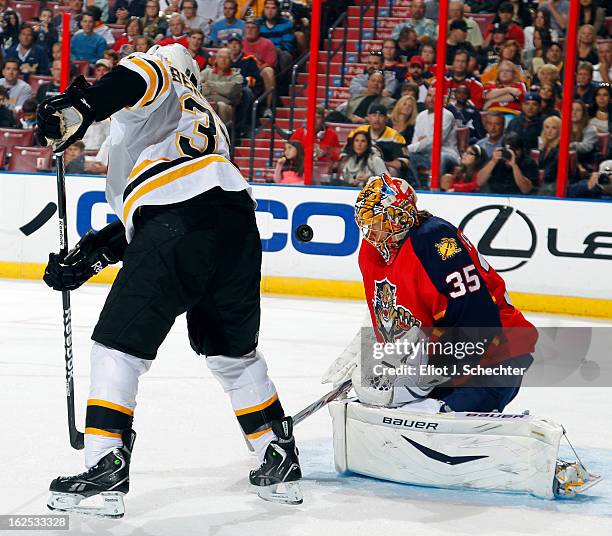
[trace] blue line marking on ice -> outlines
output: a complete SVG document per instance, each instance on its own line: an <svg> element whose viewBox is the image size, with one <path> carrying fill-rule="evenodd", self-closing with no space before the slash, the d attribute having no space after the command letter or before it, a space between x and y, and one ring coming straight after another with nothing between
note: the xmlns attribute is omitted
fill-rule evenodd
<svg viewBox="0 0 612 536"><path fill-rule="evenodd" d="M425 501L430 502L460 504L471 506L514 508L525 508L571 514L612 517L612 450L606 449L584 448L576 449L582 461L591 472L604 476L603 480L582 495L552 500L541 499L525 494L503 493L469 490L451 490L401 484L380 480L351 473L338 475L334 469L332 444L330 440L300 442L299 447L305 486L313 485L317 487L336 488L339 494L350 492L361 495L369 495L396 500ZM574 460L573 452L563 445L560 450L560 458L567 460Z"/></svg>

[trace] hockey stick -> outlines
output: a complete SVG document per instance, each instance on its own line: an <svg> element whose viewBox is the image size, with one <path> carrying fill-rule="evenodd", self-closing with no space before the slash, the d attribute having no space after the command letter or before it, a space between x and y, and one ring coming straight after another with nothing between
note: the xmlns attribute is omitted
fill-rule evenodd
<svg viewBox="0 0 612 536"><path fill-rule="evenodd" d="M75 449L80 450L84 448L84 434L77 429L75 423L74 394L73 365L73 357L71 315L70 295L69 291L62 291L63 316L64 338L66 373L66 392L67 404L69 437L71 446ZM55 154L57 177L58 205L60 248L60 254L63 259L67 256L68 249L66 205L65 170L64 165L64 152Z"/></svg>
<svg viewBox="0 0 612 536"><path fill-rule="evenodd" d="M338 398L343 394L349 391L352 386L352 380L347 380L340 385L302 410L293 417L293 424L296 425L332 401Z"/></svg>

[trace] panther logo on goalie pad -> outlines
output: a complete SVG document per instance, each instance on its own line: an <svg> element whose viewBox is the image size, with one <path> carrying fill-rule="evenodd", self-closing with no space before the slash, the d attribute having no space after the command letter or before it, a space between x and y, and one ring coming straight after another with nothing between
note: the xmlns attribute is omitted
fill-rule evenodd
<svg viewBox="0 0 612 536"><path fill-rule="evenodd" d="M376 321L376 327L385 342L392 342L402 337L414 326L421 326L421 322L414 316L410 310L396 303L396 286L386 278L380 281L376 280L373 305Z"/></svg>

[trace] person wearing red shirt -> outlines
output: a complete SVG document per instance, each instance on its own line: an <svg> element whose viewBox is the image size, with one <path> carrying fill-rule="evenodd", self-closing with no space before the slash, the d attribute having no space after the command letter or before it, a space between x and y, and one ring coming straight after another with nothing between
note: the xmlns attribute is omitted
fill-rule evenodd
<svg viewBox="0 0 612 536"><path fill-rule="evenodd" d="M188 34L188 44L187 48L193 58L197 63L201 72L208 64L208 54L203 54L202 47L204 40L204 32L199 29L192 29Z"/></svg>
<svg viewBox="0 0 612 536"><path fill-rule="evenodd" d="M338 136L334 129L327 127L324 121L325 109L320 105L316 107L315 124L315 158L317 162L331 163L339 160L341 148ZM306 127L300 127L290 137L291 140L299 141L305 148L306 144Z"/></svg>
<svg viewBox="0 0 612 536"><path fill-rule="evenodd" d="M278 61L278 57L276 49L273 43L268 39L260 36L260 31L259 26L254 19L246 19L244 28L243 51L245 54L254 56L257 62L264 85L266 91L276 87L275 74L275 70ZM264 117L271 117L272 93L268 96L267 109L263 112Z"/></svg>
<svg viewBox="0 0 612 536"><path fill-rule="evenodd" d="M125 26L125 33L120 36L115 42L112 48L122 56L126 56L133 52L135 47L133 42L135 38L142 35L143 28L141 20L133 16Z"/></svg>
<svg viewBox="0 0 612 536"><path fill-rule="evenodd" d="M461 164L455 168L452 173L444 174L440 180L440 187L442 191L467 192L475 192L479 190L479 186L477 180L477 172L484 166L488 159L486 152L477 145L470 145L461 157Z"/></svg>
<svg viewBox="0 0 612 536"><path fill-rule="evenodd" d="M454 103L454 90L460 86L466 86L469 88L470 98L475 108L482 110L484 104L483 95L483 87L480 81L474 77L468 75L467 70L469 59L469 52L462 50L458 50L455 54L450 71L446 72L444 85L445 87L445 98L451 97L450 105ZM436 80L433 80L432 86L436 86Z"/></svg>
<svg viewBox="0 0 612 536"><path fill-rule="evenodd" d="M188 36L184 33L185 27L185 23L180 15L176 14L171 17L169 23L170 36L163 39L158 43L160 46L164 46L176 43L183 45L187 50L189 47L189 41Z"/></svg>
<svg viewBox="0 0 612 536"><path fill-rule="evenodd" d="M517 67L510 61L504 60L499 65L496 81L485 85L484 90L484 109L490 111L496 111L511 115L520 115L522 108L522 104L527 91L524 83L520 81Z"/></svg>
<svg viewBox="0 0 612 536"><path fill-rule="evenodd" d="M514 9L511 2L503 2L498 6L497 15L493 22L488 25L485 32L485 38L484 43L486 47L490 44L491 34L495 23L500 23L508 27L507 36L507 40L516 40L520 45L522 49L525 44L525 39L523 30L520 25L519 25L513 21Z"/></svg>

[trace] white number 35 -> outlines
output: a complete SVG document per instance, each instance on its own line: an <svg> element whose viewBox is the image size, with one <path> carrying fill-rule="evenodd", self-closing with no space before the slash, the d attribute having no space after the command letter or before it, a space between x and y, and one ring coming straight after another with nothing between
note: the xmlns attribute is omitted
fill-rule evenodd
<svg viewBox="0 0 612 536"><path fill-rule="evenodd" d="M475 292L480 289L481 285L479 277L475 267L472 263L471 265L464 267L461 272L457 271L450 274L446 277L446 283L452 284L452 291L448 294L452 298L457 298L466 294L468 292Z"/></svg>

